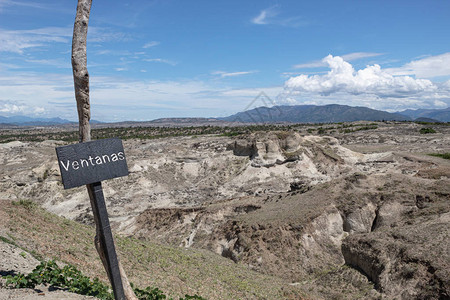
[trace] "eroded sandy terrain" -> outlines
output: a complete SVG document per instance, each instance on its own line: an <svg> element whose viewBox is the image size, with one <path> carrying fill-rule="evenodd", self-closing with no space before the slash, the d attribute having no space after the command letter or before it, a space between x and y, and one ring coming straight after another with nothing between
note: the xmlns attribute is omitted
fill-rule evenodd
<svg viewBox="0 0 450 300"><path fill-rule="evenodd" d="M447 160L425 154L450 152L450 126L436 126L436 134L419 134L420 125L411 123L396 124L380 123L377 129L330 136L313 136L295 132L265 132L231 138L218 136L180 137L155 140L128 140L123 142L131 175L102 183L113 227L123 234L184 247L205 248L264 273L275 274L297 285L302 285L318 297L330 298L347 292L365 295L366 299L384 296L406 299L426 297L449 297L449 248L450 164ZM51 212L85 223L93 223L85 187L63 191L54 148L62 143L55 140L37 143L14 142L0 145L0 199L33 199ZM425 286L434 286L431 292ZM374 283L376 290L369 287Z"/></svg>

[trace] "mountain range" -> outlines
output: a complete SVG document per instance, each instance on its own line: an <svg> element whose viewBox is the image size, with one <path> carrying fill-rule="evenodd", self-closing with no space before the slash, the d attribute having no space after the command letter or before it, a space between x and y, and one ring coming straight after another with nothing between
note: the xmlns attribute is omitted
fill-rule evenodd
<svg viewBox="0 0 450 300"><path fill-rule="evenodd" d="M216 120L231 122L254 123L274 123L281 122L304 123L327 123L361 121L379 121L383 120L390 121L415 121L438 122L450 122L450 107L443 109L430 109L406 110L392 113L384 111L371 109L366 107L354 107L345 105L332 104L323 106L309 105L277 106L269 107L260 107L234 114L227 117L219 118L167 118L154 120L150 122L156 123L164 121L167 123L171 120L177 124L182 120L186 123L199 121L200 119L209 121ZM57 118L35 118L24 116L20 116L4 117L0 116L0 124L20 126L46 126L76 123L65 119ZM102 123L92 119L90 123Z"/></svg>
<svg viewBox="0 0 450 300"><path fill-rule="evenodd" d="M0 116L0 124L8 125L21 126L47 126L67 124L75 124L76 122L71 121L57 117L55 118L37 118L25 116L16 116L6 117ZM95 120L91 120L91 123L102 123Z"/></svg>
<svg viewBox="0 0 450 300"><path fill-rule="evenodd" d="M0 116L0 123L12 125L27 126L40 126L57 125L71 123L73 122L57 117L58 118L36 118L24 116L16 116L6 117Z"/></svg>
<svg viewBox="0 0 450 300"><path fill-rule="evenodd" d="M398 112L400 114L408 116L414 119L423 118L427 118L437 120L443 122L450 122L450 107L446 107L448 108L435 110L431 109L424 109L410 110L406 110Z"/></svg>
<svg viewBox="0 0 450 300"><path fill-rule="evenodd" d="M260 107L235 114L221 119L228 121L259 123L285 122L304 123L322 123L349 122L363 120L369 121L384 120L397 120L401 121L408 120L412 120L409 116L370 109L365 107L354 107L343 105L332 104L323 106L309 105L284 106Z"/></svg>
<svg viewBox="0 0 450 300"><path fill-rule="evenodd" d="M384 111L371 109L366 107L354 107L343 105L332 104L323 106L309 105L283 106L263 107L256 108L225 117L220 119L225 121L251 123L269 123L282 122L305 123L332 123L337 122L368 121L379 121L383 120L390 121L412 121L418 118L426 118L427 121L444 122L450 121L450 108L439 110L409 110L402 112L391 113Z"/></svg>

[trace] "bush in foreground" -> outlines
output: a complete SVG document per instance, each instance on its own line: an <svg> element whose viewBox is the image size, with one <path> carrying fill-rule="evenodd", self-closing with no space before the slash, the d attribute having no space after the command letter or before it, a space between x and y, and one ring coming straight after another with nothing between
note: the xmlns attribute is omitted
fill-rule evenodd
<svg viewBox="0 0 450 300"><path fill-rule="evenodd" d="M9 287L16 288L35 288L35 286L42 284L47 284L53 287L61 288L74 293L96 297L100 299L110 300L115 299L108 286L99 281L98 278L92 280L88 277L84 275L75 267L71 265L67 265L61 268L57 265L55 261L51 260L49 261L40 263L30 274L26 275L20 273L13 276L8 274L6 283ZM134 291L137 297L142 300L165 300L163 299L173 300L173 298L168 298L162 291L157 288L152 288L148 287L144 289L137 288L132 285ZM198 295L191 296L186 294L184 298L179 298L179 300L206 300Z"/></svg>

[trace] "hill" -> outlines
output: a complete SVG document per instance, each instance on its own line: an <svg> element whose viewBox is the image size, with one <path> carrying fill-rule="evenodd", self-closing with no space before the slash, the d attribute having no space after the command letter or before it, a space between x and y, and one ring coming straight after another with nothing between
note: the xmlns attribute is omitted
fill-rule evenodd
<svg viewBox="0 0 450 300"><path fill-rule="evenodd" d="M289 286L285 281L272 276L260 274L230 260L201 249L183 249L125 237L115 236L119 256L130 280L140 287L150 286L159 288L171 296L197 293L208 299L282 299L287 297L293 299L302 299L302 293L298 287ZM0 227L0 245L9 244L17 248L21 255L17 255L21 261L21 267L25 269L25 258L35 257L39 260L51 258L74 265L85 274L92 277L99 277L103 282L107 281L104 270L96 252L93 242L95 233L94 228L52 214L37 206L33 201L27 200L13 202L5 200L0 208L0 216L2 220ZM1 270L0 275L18 272L17 267L12 270ZM38 292L29 290L38 298ZM2 299L2 289L0 284L0 299ZM36 259L31 263L36 265Z"/></svg>
<svg viewBox="0 0 450 300"><path fill-rule="evenodd" d="M413 119L424 118L432 119L437 120L443 122L450 122L450 107L448 107L444 109L422 109L412 110L410 109L402 111L396 113L401 114L409 117Z"/></svg>
<svg viewBox="0 0 450 300"><path fill-rule="evenodd" d="M293 122L294 123L330 123L341 122L366 121L376 121L385 120L390 121L394 120L398 121L411 120L410 117L394 113L389 113L384 111L376 110L365 107L354 107L343 105L332 104L323 106L309 105L284 106L264 107L260 107L250 110L238 113L221 119L227 121L235 122L258 123Z"/></svg>

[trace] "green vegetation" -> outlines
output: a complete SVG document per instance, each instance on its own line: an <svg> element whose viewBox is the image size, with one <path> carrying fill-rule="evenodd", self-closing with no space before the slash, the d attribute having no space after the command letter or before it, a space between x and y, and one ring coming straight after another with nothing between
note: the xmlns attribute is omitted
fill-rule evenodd
<svg viewBox="0 0 450 300"><path fill-rule="evenodd" d="M439 157L445 159L450 159L450 153L448 152L446 153L432 153L427 155L432 156Z"/></svg>
<svg viewBox="0 0 450 300"><path fill-rule="evenodd" d="M0 236L0 240L5 243L10 244L14 246L18 246L17 245L14 241L2 236Z"/></svg>
<svg viewBox="0 0 450 300"><path fill-rule="evenodd" d="M121 127L94 129L90 132L93 140L116 137L120 138L124 140L129 139L155 139L171 137L186 136L197 137L203 135L215 135L231 137L257 132L280 131L292 131L305 132L312 134L315 130L319 134L330 134L334 129L342 133L349 133L362 130L372 130L377 128L377 123L361 124L342 123L330 124L319 124L267 124L240 126L201 126L179 127ZM69 131L59 128L48 128L46 129L15 129L0 131L0 143L6 143L14 141L31 142L41 142L47 140L58 140L70 143L78 141L78 131Z"/></svg>
<svg viewBox="0 0 450 300"><path fill-rule="evenodd" d="M61 268L57 265L55 261L51 260L47 262L43 262L34 269L30 274L26 275L20 273L14 276L10 275L6 276L6 284L13 288L35 288L36 285L43 284L48 284L54 287L62 288L75 293L97 297L101 299L112 299L112 298L107 286L100 282L97 278L93 280L85 276L77 269L71 265L67 265Z"/></svg>
<svg viewBox="0 0 450 300"><path fill-rule="evenodd" d="M26 209L30 209L36 206L36 205L32 200L28 199L19 199L21 200L11 202L14 205L19 205L25 207Z"/></svg>
<svg viewBox="0 0 450 300"><path fill-rule="evenodd" d="M419 134L425 134L436 133L436 132L433 128L423 127L425 128L421 128L419 132L421 133Z"/></svg>
<svg viewBox="0 0 450 300"><path fill-rule="evenodd" d="M340 133L348 134L349 133L360 131L370 130L374 130L378 128L378 127L377 123L361 124L341 123L337 123L335 124L339 126L329 126L331 125L324 127L320 126L317 130L317 134L331 134L335 132L336 130ZM308 133L312 133L314 131L311 129L307 129Z"/></svg>
<svg viewBox="0 0 450 300"><path fill-rule="evenodd" d="M418 121L414 121L414 123L424 125L437 125L442 126L442 125L446 126L450 126L450 122L430 122Z"/></svg>
<svg viewBox="0 0 450 300"><path fill-rule="evenodd" d="M6 276L6 285L15 288L34 288L38 285L43 284L47 284L53 287L61 288L74 293L96 297L100 299L110 300L114 299L113 295L107 286L96 278L92 280L72 265L67 265L62 268L53 260L40 263L30 274L26 275L20 273L16 275L10 275ZM167 297L162 291L157 288L152 288L148 287L144 289L139 289L132 286L138 298L142 300L149 300L172 299ZM197 295L192 296L187 295L179 300L203 300L205 299Z"/></svg>

